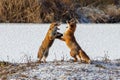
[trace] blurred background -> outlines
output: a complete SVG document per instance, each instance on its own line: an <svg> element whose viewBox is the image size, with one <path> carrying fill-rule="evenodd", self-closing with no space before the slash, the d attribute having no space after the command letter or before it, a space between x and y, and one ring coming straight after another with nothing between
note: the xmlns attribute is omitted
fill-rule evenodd
<svg viewBox="0 0 120 80"><path fill-rule="evenodd" d="M78 22L79 23L120 23L120 0L0 0L0 22L3 23L49 23L55 21L60 21L64 23L67 19L68 20L72 18L75 18Z"/></svg>

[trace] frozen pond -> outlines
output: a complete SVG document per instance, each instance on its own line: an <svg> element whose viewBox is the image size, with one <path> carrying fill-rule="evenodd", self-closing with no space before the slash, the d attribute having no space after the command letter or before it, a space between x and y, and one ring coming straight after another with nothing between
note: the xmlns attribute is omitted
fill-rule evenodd
<svg viewBox="0 0 120 80"><path fill-rule="evenodd" d="M32 60L37 60L37 53L42 41L43 40L48 29L50 24L0 24L0 61L3 60L1 61L19 62L25 62L27 59L28 58ZM76 38L78 42L85 52L89 55L91 59L99 59L105 56L106 53L108 55L110 59L120 59L120 25L118 24L78 24L77 27L77 29L75 33ZM50 49L49 55L47 59L47 61L51 61L57 59L57 60L61 60L63 57L65 60L71 58L69 52L69 50L65 43L61 41L56 39L54 43ZM64 32L66 25L67 24L62 24L60 28L61 28L60 32Z"/></svg>

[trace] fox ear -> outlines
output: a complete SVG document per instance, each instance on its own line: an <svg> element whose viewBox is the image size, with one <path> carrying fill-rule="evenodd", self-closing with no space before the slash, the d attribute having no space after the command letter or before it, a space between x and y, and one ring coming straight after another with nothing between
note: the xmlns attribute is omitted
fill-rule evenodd
<svg viewBox="0 0 120 80"><path fill-rule="evenodd" d="M61 23L57 21L57 22L54 23L54 26L60 26L61 24Z"/></svg>
<svg viewBox="0 0 120 80"><path fill-rule="evenodd" d="M69 21L72 23L76 23L76 19L74 18L73 18Z"/></svg>
<svg viewBox="0 0 120 80"><path fill-rule="evenodd" d="M75 18L73 18L71 19L66 21L66 23L70 23L68 24L72 23L76 23L76 22Z"/></svg>

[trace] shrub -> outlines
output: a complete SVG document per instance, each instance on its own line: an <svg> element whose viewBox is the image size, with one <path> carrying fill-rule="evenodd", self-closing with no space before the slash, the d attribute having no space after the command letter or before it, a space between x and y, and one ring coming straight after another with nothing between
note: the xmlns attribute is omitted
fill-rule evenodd
<svg viewBox="0 0 120 80"><path fill-rule="evenodd" d="M11 22L13 23L16 22L18 23L31 22L40 22L39 16L40 16L39 12L40 6L39 8L38 0L0 0L0 1L2 5L3 10L0 12L2 12L1 16L4 17L0 20L3 21L12 23Z"/></svg>

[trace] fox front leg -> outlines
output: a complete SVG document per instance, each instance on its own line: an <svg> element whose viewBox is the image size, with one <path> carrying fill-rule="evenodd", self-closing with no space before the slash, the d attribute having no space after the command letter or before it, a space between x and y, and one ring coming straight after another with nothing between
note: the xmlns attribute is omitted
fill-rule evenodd
<svg viewBox="0 0 120 80"><path fill-rule="evenodd" d="M55 38L59 38L63 36L63 34L58 32L57 32L55 36Z"/></svg>
<svg viewBox="0 0 120 80"><path fill-rule="evenodd" d="M62 33L57 32L58 35L55 37L60 40L65 41L64 37Z"/></svg>
<svg viewBox="0 0 120 80"><path fill-rule="evenodd" d="M55 34L51 34L51 38L49 39L54 40L55 38L59 39L62 35L63 37L63 34L58 32Z"/></svg>

